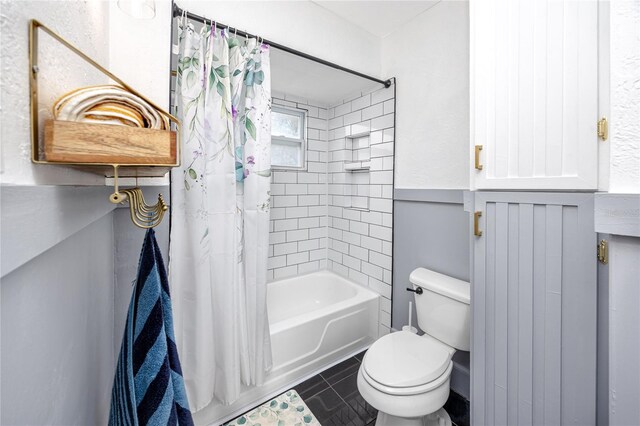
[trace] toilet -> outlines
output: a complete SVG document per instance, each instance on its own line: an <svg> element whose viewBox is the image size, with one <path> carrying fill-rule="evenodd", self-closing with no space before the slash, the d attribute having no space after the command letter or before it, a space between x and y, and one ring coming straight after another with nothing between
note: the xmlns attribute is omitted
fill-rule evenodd
<svg viewBox="0 0 640 426"><path fill-rule="evenodd" d="M357 384L362 397L379 411L376 426L449 426L452 422L443 407L448 398L450 390L450 377L453 366L452 357L456 350L468 351L470 347L470 283L423 268L418 268L410 274L411 287L406 290L414 292L418 324L425 334L421 336L410 331L401 331L389 334L375 341L365 354L358 373Z"/></svg>

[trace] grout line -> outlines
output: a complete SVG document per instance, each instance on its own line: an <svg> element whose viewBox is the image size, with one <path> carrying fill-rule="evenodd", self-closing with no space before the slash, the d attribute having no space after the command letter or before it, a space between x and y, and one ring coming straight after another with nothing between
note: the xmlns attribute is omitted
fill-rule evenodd
<svg viewBox="0 0 640 426"><path fill-rule="evenodd" d="M356 418L357 418L365 422L365 419L361 417L358 413L342 396L336 389L322 376L322 373L320 373L321 378L323 379L339 398L346 407L355 414ZM335 385L349 378L353 375L357 375L359 368L358 366L358 370L351 374L341 379L334 384ZM361 362L355 355L351 358L355 359L359 367ZM356 390L359 395L359 391L356 386ZM376 420L377 416L372 420ZM368 422L367 425L372 422Z"/></svg>

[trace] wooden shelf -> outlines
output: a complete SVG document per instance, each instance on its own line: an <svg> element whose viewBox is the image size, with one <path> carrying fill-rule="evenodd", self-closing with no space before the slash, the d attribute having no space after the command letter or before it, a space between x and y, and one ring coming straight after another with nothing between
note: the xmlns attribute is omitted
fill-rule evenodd
<svg viewBox="0 0 640 426"><path fill-rule="evenodd" d="M70 163L111 164L143 166L175 166L177 162L176 132L133 127L54 120L46 120L44 132L44 160L53 163Z"/></svg>

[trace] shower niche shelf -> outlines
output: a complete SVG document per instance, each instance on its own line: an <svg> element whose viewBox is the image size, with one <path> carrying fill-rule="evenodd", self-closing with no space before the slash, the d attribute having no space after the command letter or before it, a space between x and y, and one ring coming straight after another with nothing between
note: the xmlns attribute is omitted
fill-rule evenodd
<svg viewBox="0 0 640 426"><path fill-rule="evenodd" d="M370 161L360 161L356 162L349 162L344 164L344 167L345 171L355 172L362 171L369 171L370 167Z"/></svg>
<svg viewBox="0 0 640 426"><path fill-rule="evenodd" d="M371 166L370 157L370 141L369 137L370 133L368 126L356 125L351 125L344 140L346 141L345 148L347 152L346 159L344 163L344 170L348 172L368 172ZM357 130L353 128L357 126Z"/></svg>

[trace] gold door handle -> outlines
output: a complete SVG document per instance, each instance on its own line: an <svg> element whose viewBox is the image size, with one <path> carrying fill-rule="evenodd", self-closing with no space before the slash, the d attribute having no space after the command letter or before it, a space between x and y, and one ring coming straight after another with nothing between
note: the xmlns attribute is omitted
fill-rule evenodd
<svg viewBox="0 0 640 426"><path fill-rule="evenodd" d="M482 164L480 164L480 152L483 148L483 146L481 145L475 145L475 169L480 170L484 169Z"/></svg>
<svg viewBox="0 0 640 426"><path fill-rule="evenodd" d="M477 211L475 212L474 213L474 235L478 237L482 236L482 232L479 228L479 219L482 215L482 213L481 211Z"/></svg>

